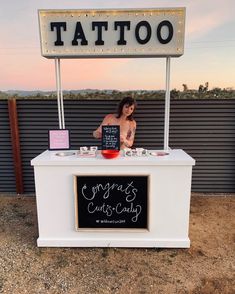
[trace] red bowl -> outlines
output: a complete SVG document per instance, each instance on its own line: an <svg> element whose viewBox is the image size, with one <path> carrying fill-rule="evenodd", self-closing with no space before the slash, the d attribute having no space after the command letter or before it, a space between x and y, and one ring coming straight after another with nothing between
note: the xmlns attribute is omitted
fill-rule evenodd
<svg viewBox="0 0 235 294"><path fill-rule="evenodd" d="M119 155L120 151L118 150L102 150L101 153L103 156L104 157L107 159L111 159L115 158Z"/></svg>

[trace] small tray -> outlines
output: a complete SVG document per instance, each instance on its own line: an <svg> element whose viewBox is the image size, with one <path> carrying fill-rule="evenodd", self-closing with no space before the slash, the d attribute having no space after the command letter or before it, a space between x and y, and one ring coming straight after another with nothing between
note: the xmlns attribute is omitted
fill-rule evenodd
<svg viewBox="0 0 235 294"><path fill-rule="evenodd" d="M87 150L89 151L85 151L81 153L80 151L77 151L77 156L83 158L85 158L96 157L97 153L98 152L91 151Z"/></svg>
<svg viewBox="0 0 235 294"><path fill-rule="evenodd" d="M150 155L155 156L164 156L169 155L169 153L164 151L152 151L154 152L149 152Z"/></svg>
<svg viewBox="0 0 235 294"><path fill-rule="evenodd" d="M58 156L62 157L75 155L75 152L67 151L69 152L59 152L54 155Z"/></svg>

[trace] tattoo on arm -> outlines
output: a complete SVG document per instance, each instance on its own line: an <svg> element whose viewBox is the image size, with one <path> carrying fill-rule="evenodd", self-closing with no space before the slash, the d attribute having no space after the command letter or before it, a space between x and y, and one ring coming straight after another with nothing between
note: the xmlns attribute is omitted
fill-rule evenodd
<svg viewBox="0 0 235 294"><path fill-rule="evenodd" d="M136 128L133 128L132 133L132 139L134 139L135 135Z"/></svg>

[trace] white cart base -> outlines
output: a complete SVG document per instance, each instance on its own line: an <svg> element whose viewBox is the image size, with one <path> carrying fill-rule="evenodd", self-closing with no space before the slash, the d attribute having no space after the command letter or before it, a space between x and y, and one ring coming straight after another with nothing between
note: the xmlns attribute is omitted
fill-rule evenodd
<svg viewBox="0 0 235 294"><path fill-rule="evenodd" d="M173 240L167 239L157 240L145 239L147 240L135 239L129 239L131 240L124 239L112 240L92 239L94 238L81 240L73 239L49 239L37 238L37 245L40 247L129 247L133 248L138 247L149 248L147 247L156 248L190 248L190 242L189 238L185 239Z"/></svg>
<svg viewBox="0 0 235 294"><path fill-rule="evenodd" d="M76 155L62 158L55 155L55 151L46 151L31 161L34 166L39 234L37 244L41 247L150 247L187 248L191 245L188 237L191 185L192 167L195 163L194 159L192 158L182 150L171 150L169 156L138 158L129 158L121 157L110 160L105 159L100 155L95 158L78 158ZM83 230L77 231L75 217L74 175L149 175L149 181L148 229L141 230L133 229L110 229L106 230L98 229Z"/></svg>

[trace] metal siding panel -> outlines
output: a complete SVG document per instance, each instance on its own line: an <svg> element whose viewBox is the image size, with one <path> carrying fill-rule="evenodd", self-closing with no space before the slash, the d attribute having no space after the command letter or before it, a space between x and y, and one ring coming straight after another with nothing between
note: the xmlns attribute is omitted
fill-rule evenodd
<svg viewBox="0 0 235 294"><path fill-rule="evenodd" d="M234 118L235 110L235 100L231 99L227 100L215 100L211 99L205 100L176 100L172 99L171 104L170 127L170 147L183 149L197 160L196 165L193 169L193 173L192 190L196 192L235 192L234 177L235 173L234 162L235 139L234 135L235 127L235 122ZM30 193L34 192L34 182L33 169L30 165L30 160L41 152L47 149L48 140L47 135L48 129L58 128L58 123L57 104L56 100L23 100L18 100L19 121L25 192ZM92 132L101 122L105 114L115 111L118 100L64 100L65 118L66 126L71 132L72 149L77 149L83 145L97 145L98 141L92 138ZM164 100L142 100L138 102L138 107L135 116L137 123L137 129L135 145L151 149L163 147L164 125ZM9 125L4 119L4 125ZM5 135L7 130L4 126ZM9 148L6 143L5 148Z"/></svg>
<svg viewBox="0 0 235 294"><path fill-rule="evenodd" d="M192 190L196 192L225 192L230 193L235 191L234 178L235 173L234 164L235 152L234 154L235 140L234 134L235 128L234 116L235 112L235 100L212 100L206 100L172 101L171 106L171 110L170 143L173 148L178 147L182 148L196 159L196 165L193 169L193 173Z"/></svg>

